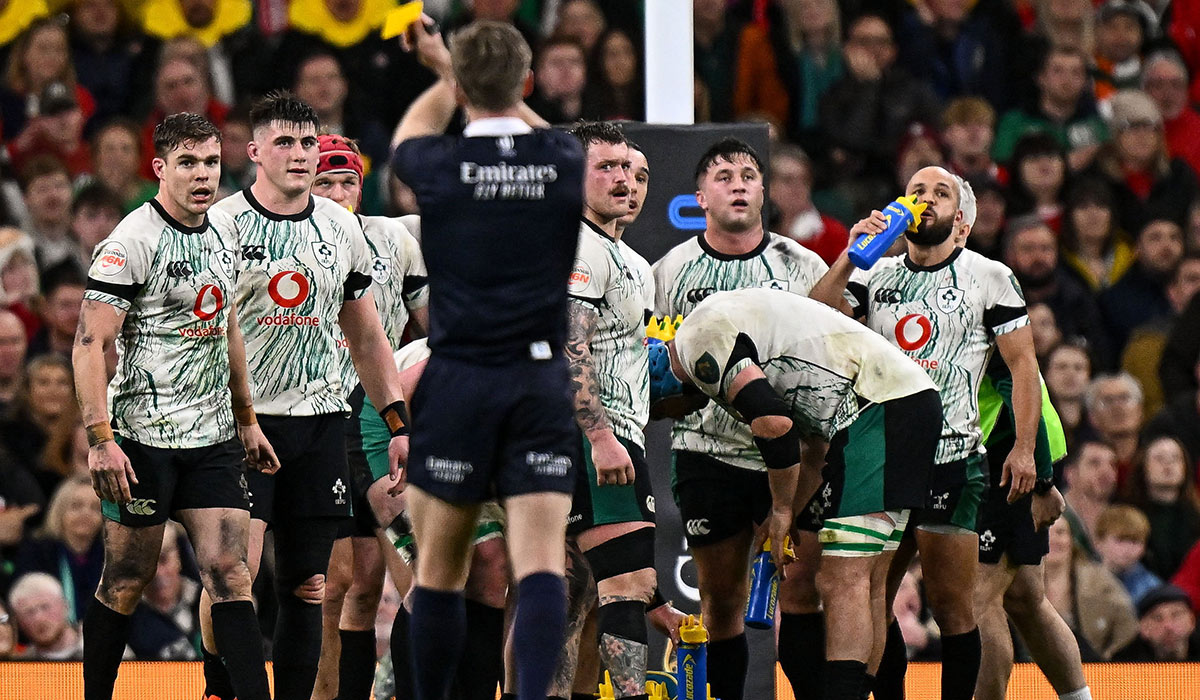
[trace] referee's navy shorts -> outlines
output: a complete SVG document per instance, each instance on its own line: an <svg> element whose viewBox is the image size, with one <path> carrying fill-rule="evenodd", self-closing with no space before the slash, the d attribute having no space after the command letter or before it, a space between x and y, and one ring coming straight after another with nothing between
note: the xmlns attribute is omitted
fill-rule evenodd
<svg viewBox="0 0 1200 700"><path fill-rule="evenodd" d="M430 359L412 398L413 427L407 473L409 483L449 503L467 504L531 493L552 492L571 494L574 489L574 471L578 450L566 361L561 357L490 366L441 357L435 353Z"/></svg>

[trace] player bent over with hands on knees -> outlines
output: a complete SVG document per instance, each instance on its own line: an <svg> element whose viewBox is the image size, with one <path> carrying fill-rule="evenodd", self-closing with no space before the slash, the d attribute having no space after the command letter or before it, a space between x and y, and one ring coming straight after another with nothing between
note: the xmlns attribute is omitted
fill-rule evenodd
<svg viewBox="0 0 1200 700"><path fill-rule="evenodd" d="M505 508L507 543L518 600L511 636L521 700L544 700L564 634L566 607L564 584L565 532L573 487L576 446L565 357L568 280L578 240L583 188L583 152L577 140L558 130L532 128L522 121L524 93L532 52L511 24L478 21L452 36L449 51L423 18L409 31L420 60L438 74L439 81L412 105L400 125L393 169L415 194L421 210L422 248L430 280L430 358L412 399L416 422L406 495L419 556L412 595L411 634L416 693L419 700L443 700L461 661L466 632L464 591L480 503L496 497ZM463 104L469 121L462 136L441 136L458 102Z"/></svg>
<svg viewBox="0 0 1200 700"><path fill-rule="evenodd" d="M925 508L913 513L913 538L905 537L892 563L888 587L888 611L915 549L920 551L930 605L943 635L942 696L945 700L969 700L973 695L980 664L980 634L975 621L973 602L978 557L977 516L987 483L978 412L978 390L994 348L998 348L1012 375L1016 440L1004 463L1001 484L1008 487L1008 500L1016 500L1030 491L1035 482L1034 455L1040 404L1036 359L1023 296L1011 270L972 251L956 248L954 236L961 220L959 183L954 175L939 167L926 167L911 176L905 192L926 205L915 228L905 232L907 252L902 256L882 259L867 270L857 270L844 253L811 292L812 297L840 309L849 300L852 314L899 348L928 372L939 389L943 406L942 436L934 458ZM898 626L893 624L873 692L881 700L902 697L905 650ZM889 224L882 211L874 211L850 230L853 236L882 233Z"/></svg>
<svg viewBox="0 0 1200 700"><path fill-rule="evenodd" d="M273 472L280 463L256 421L247 376L246 353L233 299L240 256L236 226L231 216L211 209L220 177L221 132L203 116L172 114L155 128L153 169L159 180L159 194L127 216L98 248L91 267L73 353L76 387L90 446L88 459L94 488L103 501L105 561L101 581L84 620L84 680L86 700L110 700L130 629L130 616L156 571L166 520L171 516L183 523L193 544L204 588L212 600L212 632L225 655L234 690L242 700L269 700L261 636L251 598L251 576L247 561L249 501L242 465ZM111 387L106 373L105 350L120 342L120 362Z"/></svg>
<svg viewBox="0 0 1200 700"><path fill-rule="evenodd" d="M811 299L776 290L748 289L718 293L701 302L683 321L671 343L650 346L652 387L656 398L678 394L675 407L657 402L669 416L692 407L686 390L698 390L749 425L768 472L773 507L765 530L755 537L759 545L769 535L775 562L784 564L783 542L792 527L802 439L829 442L823 482L801 518L815 516L824 522L819 535L824 547L818 575L828 630L824 676L824 698L856 700L862 693L869 659L881 655L886 635L884 600L888 565L912 507L924 503L930 465L940 429L941 406L935 386L923 371L872 331Z"/></svg>

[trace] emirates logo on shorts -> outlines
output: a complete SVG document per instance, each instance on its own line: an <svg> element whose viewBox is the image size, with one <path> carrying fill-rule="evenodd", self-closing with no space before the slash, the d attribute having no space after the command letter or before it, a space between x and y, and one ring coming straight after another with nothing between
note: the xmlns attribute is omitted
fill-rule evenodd
<svg viewBox="0 0 1200 700"><path fill-rule="evenodd" d="M193 312L198 318L204 321L208 321L215 318L224 305L223 295L219 287L213 284L206 284L199 291L194 305Z"/></svg>
<svg viewBox="0 0 1200 700"><path fill-rule="evenodd" d="M273 301L278 305L285 308L293 308L301 304L308 298L310 290L310 284L307 278L300 272L289 270L278 273L271 278L268 287L268 292Z"/></svg>

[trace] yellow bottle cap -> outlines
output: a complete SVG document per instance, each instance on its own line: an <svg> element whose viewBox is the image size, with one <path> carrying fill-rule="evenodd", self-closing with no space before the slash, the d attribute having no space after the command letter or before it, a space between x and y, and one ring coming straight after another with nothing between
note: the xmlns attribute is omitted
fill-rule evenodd
<svg viewBox="0 0 1200 700"><path fill-rule="evenodd" d="M688 615L680 625L680 638L682 642L690 644L699 644L708 642L708 634L706 628L703 626L702 617Z"/></svg>
<svg viewBox="0 0 1200 700"><path fill-rule="evenodd" d="M921 215L928 205L926 202L918 202L918 195L912 195L896 198L896 202L912 213L913 219L908 228L909 231L916 231L920 220Z"/></svg>
<svg viewBox="0 0 1200 700"><path fill-rule="evenodd" d="M381 38L390 39L405 33L413 23L419 20L423 11L423 2L418 0L413 1L403 4L389 11L386 16L381 32Z"/></svg>

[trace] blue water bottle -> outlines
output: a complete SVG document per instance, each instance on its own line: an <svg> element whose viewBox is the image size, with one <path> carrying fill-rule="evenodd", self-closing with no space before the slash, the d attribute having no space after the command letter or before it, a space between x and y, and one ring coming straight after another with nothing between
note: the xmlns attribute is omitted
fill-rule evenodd
<svg viewBox="0 0 1200 700"><path fill-rule="evenodd" d="M707 677L707 648L708 634L700 619L690 615L680 624L680 642L677 648L677 660L676 673L678 678L677 700L708 700Z"/></svg>
<svg viewBox="0 0 1200 700"><path fill-rule="evenodd" d="M755 558L752 565L750 592L744 619L745 625L754 629L769 629L773 627L778 597L779 579L777 568L771 557L771 540L766 539L762 550Z"/></svg>
<svg viewBox="0 0 1200 700"><path fill-rule="evenodd" d="M849 258L856 267L864 270L871 268L905 230L915 232L921 215L928 204L917 202L918 197L914 195L897 199L882 210L888 224L883 232L876 234L861 234L847 252Z"/></svg>

